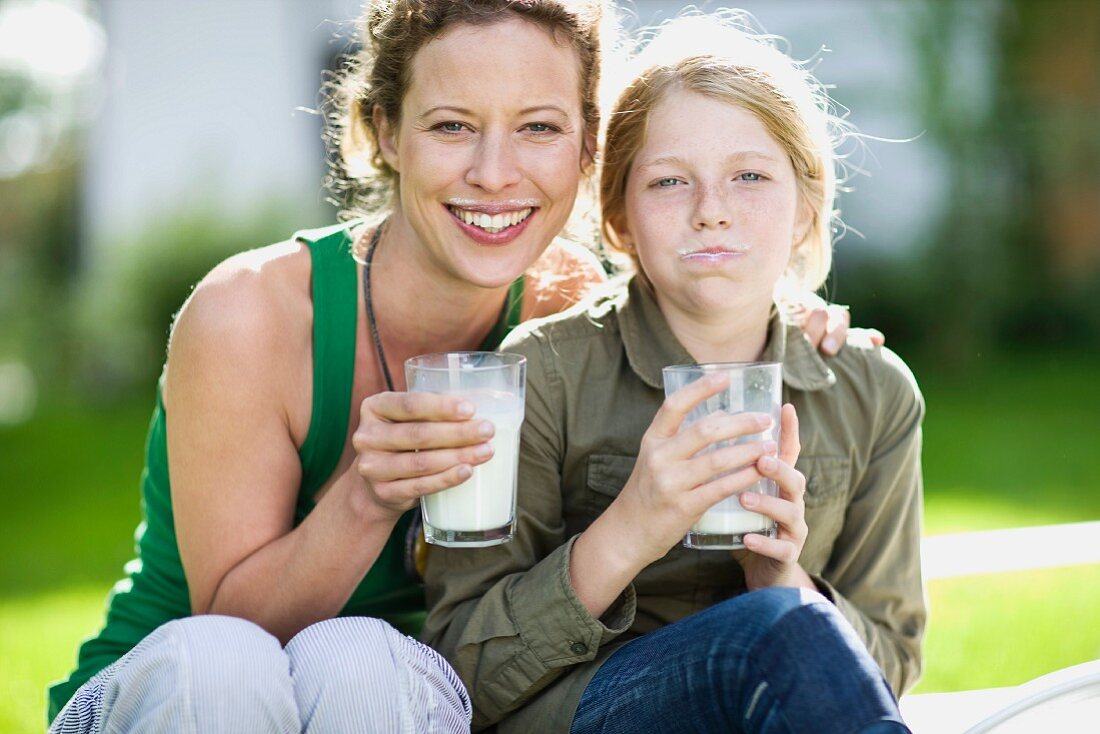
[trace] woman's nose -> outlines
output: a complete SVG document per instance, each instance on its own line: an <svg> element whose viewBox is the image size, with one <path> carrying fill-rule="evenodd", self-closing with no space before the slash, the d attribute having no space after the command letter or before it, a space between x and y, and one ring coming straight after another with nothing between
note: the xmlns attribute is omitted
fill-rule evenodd
<svg viewBox="0 0 1100 734"><path fill-rule="evenodd" d="M484 134L474 152L474 158L466 174L466 182L489 192L502 191L522 180L521 170L511 141L506 134Z"/></svg>

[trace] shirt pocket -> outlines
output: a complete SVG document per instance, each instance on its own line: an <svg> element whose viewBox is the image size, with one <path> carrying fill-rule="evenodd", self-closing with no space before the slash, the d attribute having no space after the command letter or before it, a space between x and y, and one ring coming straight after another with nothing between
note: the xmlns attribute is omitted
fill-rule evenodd
<svg viewBox="0 0 1100 734"><path fill-rule="evenodd" d="M583 504L585 512L593 519L603 512L619 494L633 472L637 456L605 454L593 454L588 457L587 464L586 489Z"/></svg>
<svg viewBox="0 0 1100 734"><path fill-rule="evenodd" d="M809 533L800 558L800 563L808 573L819 574L827 562L836 540L843 528L849 493L851 470L850 458L843 456L801 456L795 466L806 476L806 517Z"/></svg>

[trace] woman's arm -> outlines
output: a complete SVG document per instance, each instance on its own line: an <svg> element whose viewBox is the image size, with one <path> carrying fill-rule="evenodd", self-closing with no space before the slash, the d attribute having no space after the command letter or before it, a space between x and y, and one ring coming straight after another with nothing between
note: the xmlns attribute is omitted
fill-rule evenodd
<svg viewBox="0 0 1100 734"><path fill-rule="evenodd" d="M898 357L885 348L872 376L876 389L875 442L869 465L852 493L843 527L821 576L813 578L820 590L832 599L840 611L851 623L881 667L898 697L916 683L921 671L921 642L927 617L920 558L922 487L920 456L924 402L911 373Z"/></svg>
<svg viewBox="0 0 1100 734"><path fill-rule="evenodd" d="M291 382L300 372L294 336L309 333L310 319L295 310L294 295L268 264L251 268L235 258L220 266L198 286L178 318L170 345L165 390L169 462L175 527L194 612L227 614L252 620L285 641L309 624L336 615L377 557L395 521L366 500L361 479L352 471L342 475L298 528L292 527L300 480L300 464L290 425Z"/></svg>

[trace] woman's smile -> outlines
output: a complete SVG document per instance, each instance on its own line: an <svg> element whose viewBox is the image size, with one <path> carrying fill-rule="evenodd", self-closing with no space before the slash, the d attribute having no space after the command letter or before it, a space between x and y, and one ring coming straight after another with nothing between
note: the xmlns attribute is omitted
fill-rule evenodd
<svg viewBox="0 0 1100 734"><path fill-rule="evenodd" d="M535 216L538 210L537 202L532 200L522 201L490 202L453 202L445 205L460 229L477 243L490 246L507 244L520 235Z"/></svg>

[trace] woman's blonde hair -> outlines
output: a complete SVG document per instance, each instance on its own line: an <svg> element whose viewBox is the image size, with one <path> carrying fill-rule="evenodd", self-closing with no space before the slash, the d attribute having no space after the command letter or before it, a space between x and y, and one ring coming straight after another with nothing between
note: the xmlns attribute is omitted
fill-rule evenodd
<svg viewBox="0 0 1100 734"><path fill-rule="evenodd" d="M838 159L834 148L846 129L844 123L830 112L829 98L819 82L806 69L777 48L775 38L753 30L748 16L735 10L716 13L689 15L665 24L626 68L634 71L607 118L600 185L602 231L606 244L626 254L616 229L625 217L625 189L633 160L644 143L650 114L673 90L687 90L733 104L755 114L788 155L794 169L801 204L810 210L812 217L805 236L793 246L784 286L813 291L823 284L830 270Z"/></svg>
<svg viewBox="0 0 1100 734"><path fill-rule="evenodd" d="M601 28L611 13L605 13L606 0L367 0L359 22L361 49L325 88L328 96L325 117L330 169L327 185L343 209L341 218L383 213L391 207L398 174L382 159L373 114L378 107L394 127L400 122L401 106L412 79L413 59L420 48L455 25L489 25L511 17L520 17L544 28L560 41L571 45L578 55L580 83L578 93L586 126L594 133L599 125L598 93L601 57Z"/></svg>

